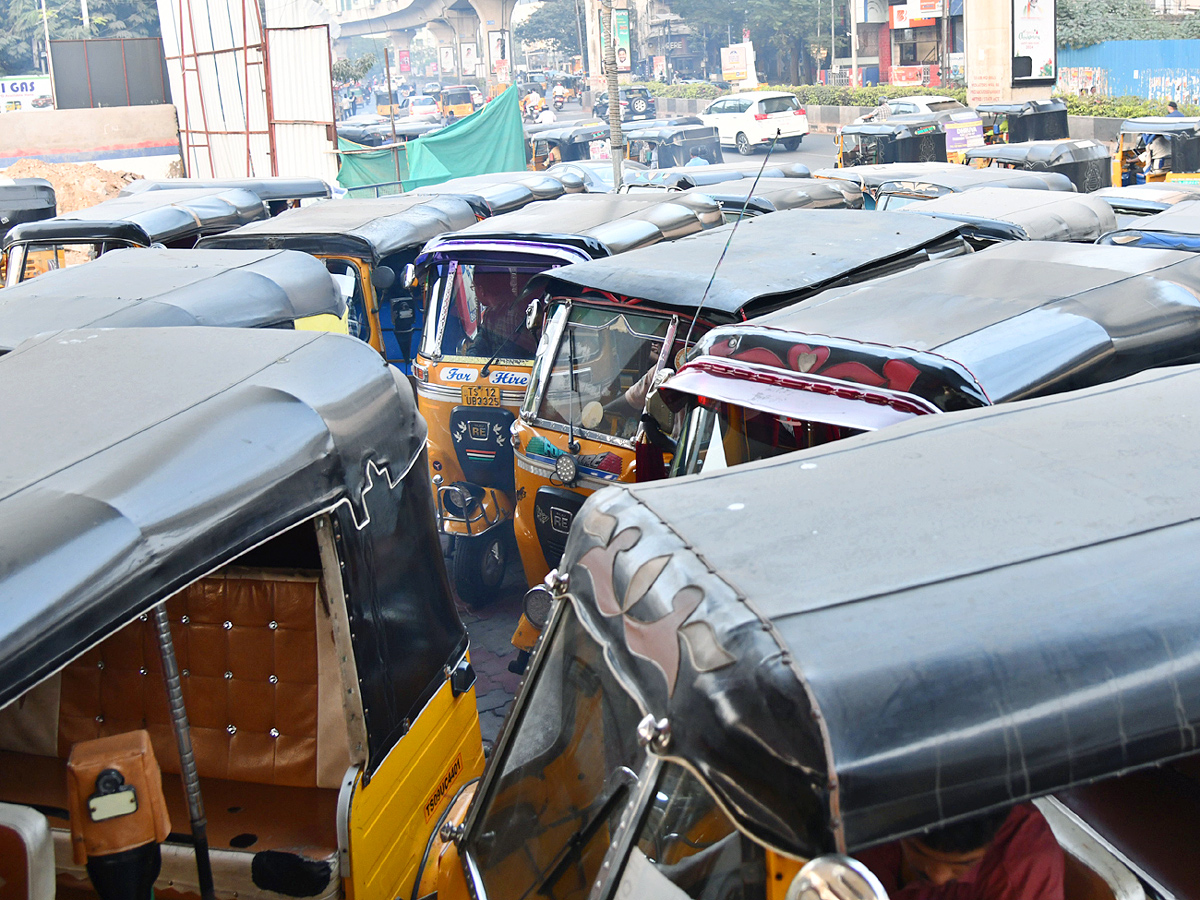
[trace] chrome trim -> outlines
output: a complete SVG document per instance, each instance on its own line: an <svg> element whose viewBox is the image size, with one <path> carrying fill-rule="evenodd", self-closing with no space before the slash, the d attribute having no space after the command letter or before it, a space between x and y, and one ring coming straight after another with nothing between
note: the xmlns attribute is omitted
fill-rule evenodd
<svg viewBox="0 0 1200 900"><path fill-rule="evenodd" d="M582 437L599 443L612 445L631 450L635 448L634 441L586 429L579 427L575 427L574 432L576 438ZM569 436L570 432L568 426L553 422L534 416L522 419L533 428L543 428Z"/></svg>
<svg viewBox="0 0 1200 900"><path fill-rule="evenodd" d="M494 489L488 489L495 508L494 518L489 518L487 508L481 500L476 501L469 492L455 484L436 487L438 511L443 530L446 522L456 522L466 526L468 537L481 535L503 521L503 516L496 499ZM457 505L468 512L477 506L480 514L473 516L466 515L460 516L450 513L445 502L446 494L453 494L460 500L465 497L469 502L461 502ZM472 525L482 520L485 526L477 533L472 529ZM459 534L446 531L447 534Z"/></svg>
<svg viewBox="0 0 1200 900"><path fill-rule="evenodd" d="M606 853L595 882L589 893L589 900L606 900L613 897L619 885L625 859L636 836L645 810L657 787L660 770L663 764L661 758L647 751L645 761L637 775L637 788L632 798L626 805L615 831L615 835Z"/></svg>
<svg viewBox="0 0 1200 900"><path fill-rule="evenodd" d="M487 900L486 892L478 868L469 854L465 854L461 857L466 871L468 889L474 900Z"/></svg>
<svg viewBox="0 0 1200 900"><path fill-rule="evenodd" d="M338 796L336 822L339 862L339 874L342 879L350 879L352 874L351 865L349 826L354 791L361 768L358 764L349 767L344 775Z"/></svg>

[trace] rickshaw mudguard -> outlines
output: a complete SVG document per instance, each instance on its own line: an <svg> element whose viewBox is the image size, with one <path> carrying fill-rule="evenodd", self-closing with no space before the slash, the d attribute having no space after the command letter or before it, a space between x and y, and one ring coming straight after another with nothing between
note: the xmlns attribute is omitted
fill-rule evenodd
<svg viewBox="0 0 1200 900"><path fill-rule="evenodd" d="M444 504L440 502L440 495L447 487L442 487L439 491L439 514L441 533L457 537L477 537L513 519L515 506L513 498L506 493L492 488L483 488L477 507L478 512L472 512L479 517L469 522L453 516L448 516Z"/></svg>
<svg viewBox="0 0 1200 900"><path fill-rule="evenodd" d="M531 652L541 634L541 630L531 622L523 613L510 642L518 651Z"/></svg>

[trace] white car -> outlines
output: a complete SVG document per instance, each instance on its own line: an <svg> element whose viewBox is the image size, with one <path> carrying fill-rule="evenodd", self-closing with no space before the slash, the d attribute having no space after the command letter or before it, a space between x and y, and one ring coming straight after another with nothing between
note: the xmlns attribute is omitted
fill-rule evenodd
<svg viewBox="0 0 1200 900"><path fill-rule="evenodd" d="M393 107L393 114L398 117L422 117L436 119L440 119L441 115L436 98L428 95L415 95L403 99Z"/></svg>
<svg viewBox="0 0 1200 900"><path fill-rule="evenodd" d="M717 128L721 145L735 147L741 155L750 155L759 147L769 145L779 131L779 141L786 150L795 150L809 130L806 112L794 94L783 92L756 91L730 95L719 99L710 104L700 117L704 123Z"/></svg>
<svg viewBox="0 0 1200 900"><path fill-rule="evenodd" d="M894 115L904 115L920 113L935 113L963 109L967 108L953 97L921 95L923 96L909 96L886 100L877 110L854 119L854 124L882 120ZM888 111L886 115L879 115L884 105Z"/></svg>

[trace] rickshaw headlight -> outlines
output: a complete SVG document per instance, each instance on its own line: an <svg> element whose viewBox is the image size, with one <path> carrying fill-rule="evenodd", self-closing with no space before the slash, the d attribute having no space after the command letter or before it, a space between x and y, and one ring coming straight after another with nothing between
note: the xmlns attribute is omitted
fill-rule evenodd
<svg viewBox="0 0 1200 900"><path fill-rule="evenodd" d="M546 587L539 585L528 590L524 596L522 603L523 613L530 623L539 629L543 629L548 621L553 602L553 596Z"/></svg>
<svg viewBox="0 0 1200 900"><path fill-rule="evenodd" d="M570 486L574 484L577 478L578 472L578 467L575 457L569 454L565 454L556 458L554 470L556 478L564 485Z"/></svg>

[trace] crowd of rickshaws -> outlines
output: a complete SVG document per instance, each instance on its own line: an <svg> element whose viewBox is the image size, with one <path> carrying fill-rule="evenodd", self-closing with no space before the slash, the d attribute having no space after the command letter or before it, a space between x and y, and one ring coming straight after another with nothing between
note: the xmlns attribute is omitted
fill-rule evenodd
<svg viewBox="0 0 1200 900"><path fill-rule="evenodd" d="M13 897L188 898L705 898L709 900L867 900L886 891L862 860L897 841L922 847L964 823L1034 815L1055 848L1047 899L1197 897L1200 806L1200 622L1195 606L1199 418L1200 192L1181 181L1080 192L1068 172L894 162L818 173L763 161L649 171L621 192L606 192L600 164L469 178L389 198L333 201L320 181L148 182L85 213L56 217L47 185L0 183L0 202L21 222L3 240L6 287L0 291L0 611L0 879ZM499 739L484 754L467 633L454 599L486 605L518 565L527 584L512 667L525 676ZM965 882L904 887L892 897L993 897Z"/></svg>

